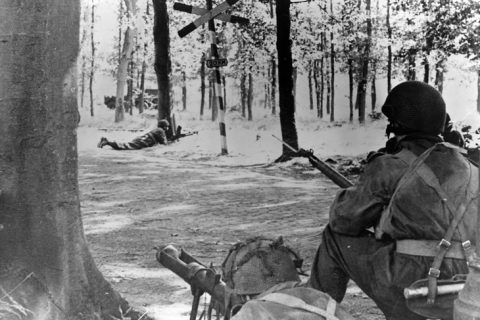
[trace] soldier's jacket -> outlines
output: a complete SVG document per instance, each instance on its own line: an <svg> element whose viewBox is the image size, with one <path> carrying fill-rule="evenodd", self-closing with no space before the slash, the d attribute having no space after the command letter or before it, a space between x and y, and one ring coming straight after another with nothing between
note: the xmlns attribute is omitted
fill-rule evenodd
<svg viewBox="0 0 480 320"><path fill-rule="evenodd" d="M333 231L340 233L354 236L359 234L369 227L376 227L383 212L387 207L399 181L407 170L409 164L402 155L402 150L408 150L418 156L437 142L424 139L416 140L402 140L399 144L399 151L393 154L381 153L371 155L359 183L352 187L340 191L330 209L330 225ZM429 197L423 194L421 190L416 190L410 200L397 205L396 210L413 211L395 215L395 226L388 235L393 239L413 239L440 240L444 235L451 221L451 216L446 216L437 198ZM444 181L451 173L452 168L445 163L452 160L448 155L430 157L426 164L431 168L445 188L448 188L449 181ZM461 234L456 232L453 239L460 241L472 238L476 226L473 212L477 206L475 202L471 202L466 215L458 228ZM470 194L459 194L453 199L447 199L454 202L456 207L461 202L470 201L473 195L477 195L478 185L478 169L465 159L464 165L471 166L471 176L462 178L466 186L469 179L474 187L474 190L462 190Z"/></svg>
<svg viewBox="0 0 480 320"><path fill-rule="evenodd" d="M366 228L377 227L380 219L387 208L400 180L410 165L402 153L408 150L417 156L438 142L431 139L406 139L399 142L394 153L377 153L371 156L359 183L338 193L334 202L330 209L330 227L337 233L354 236L364 233ZM393 281L396 285L404 287L425 276L432 261L431 257L414 256L395 253L395 240L407 239L422 240L442 240L453 218L443 207L442 201L430 194L435 191L425 186L413 187L411 196L406 199L401 199L389 208L391 217L385 227L383 241L393 244L386 246L383 253L379 252L378 264L384 263L383 271L387 273L380 277L384 281ZM452 239L458 241L470 240L475 244L475 238L477 203L475 199L478 193L478 169L466 160L454 158L448 152L440 153L427 159L426 164L435 174L445 190L453 196L447 201L453 201L456 208L462 203L467 204L466 213ZM467 272L465 261L454 259L444 259L441 278L451 277L455 274ZM447 177L464 180L465 188L458 190L450 190ZM456 166L449 165L448 161L458 161L456 165L470 167L459 172L470 172L469 176L451 175Z"/></svg>

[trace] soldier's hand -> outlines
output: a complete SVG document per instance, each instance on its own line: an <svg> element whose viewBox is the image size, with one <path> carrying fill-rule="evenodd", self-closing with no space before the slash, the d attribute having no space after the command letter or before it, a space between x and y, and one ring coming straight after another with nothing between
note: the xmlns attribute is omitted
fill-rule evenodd
<svg viewBox="0 0 480 320"><path fill-rule="evenodd" d="M311 150L306 150L301 148L301 149L298 150L297 155L303 157L308 157L306 158L313 156L313 150L309 149Z"/></svg>

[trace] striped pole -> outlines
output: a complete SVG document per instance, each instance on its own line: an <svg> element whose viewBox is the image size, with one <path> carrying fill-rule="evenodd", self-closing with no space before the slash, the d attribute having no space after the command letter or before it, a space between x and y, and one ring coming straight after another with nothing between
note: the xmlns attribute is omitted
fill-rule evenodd
<svg viewBox="0 0 480 320"><path fill-rule="evenodd" d="M214 99L217 99L217 105L219 109L219 125L221 140L221 155L227 155L228 153L226 135L225 116L225 112L224 103L222 95L222 87L220 69L218 66L213 68L214 76L214 95L215 93ZM210 35L211 41L211 52L212 58L216 60L219 59L215 27L214 20L212 19L208 21L208 27ZM212 0L206 0L207 6L207 10L212 10Z"/></svg>

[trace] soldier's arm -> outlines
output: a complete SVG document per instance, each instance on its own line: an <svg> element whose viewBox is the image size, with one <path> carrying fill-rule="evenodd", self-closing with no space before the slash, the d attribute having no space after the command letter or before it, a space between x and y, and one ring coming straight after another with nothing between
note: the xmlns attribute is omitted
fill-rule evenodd
<svg viewBox="0 0 480 320"><path fill-rule="evenodd" d="M368 164L358 183L352 187L341 190L337 195L330 209L330 225L333 230L340 233L351 235L358 235L368 228L373 227L377 224L385 207L387 206L401 175L405 169L404 165L395 160L391 155L374 157Z"/></svg>

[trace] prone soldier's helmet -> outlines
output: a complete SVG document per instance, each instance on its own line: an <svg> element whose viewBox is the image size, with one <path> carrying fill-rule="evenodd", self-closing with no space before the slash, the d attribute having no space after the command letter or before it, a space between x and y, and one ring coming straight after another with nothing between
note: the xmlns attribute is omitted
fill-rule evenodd
<svg viewBox="0 0 480 320"><path fill-rule="evenodd" d="M228 287L238 294L243 295L256 295L264 291L277 284L288 281L300 281L299 275L299 271L301 267L302 261L295 252L284 244L281 236L275 240L261 237L257 237L233 245L222 265L222 271L223 279L226 283Z"/></svg>
<svg viewBox="0 0 480 320"><path fill-rule="evenodd" d="M168 129L169 125L169 122L167 120L163 119L161 120L159 120L157 126L157 127L165 129Z"/></svg>
<svg viewBox="0 0 480 320"><path fill-rule="evenodd" d="M387 128L387 135L390 131L397 134L418 133L432 135L438 135L444 131L446 115L446 110L445 103L440 93L433 87L423 82L417 81L406 81L396 86L390 91L382 108L382 111L387 117L390 122L389 128Z"/></svg>

